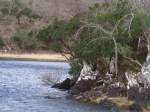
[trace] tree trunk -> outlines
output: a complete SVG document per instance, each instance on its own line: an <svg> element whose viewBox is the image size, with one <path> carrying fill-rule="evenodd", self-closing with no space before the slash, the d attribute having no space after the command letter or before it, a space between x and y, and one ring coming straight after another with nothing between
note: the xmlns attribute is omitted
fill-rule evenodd
<svg viewBox="0 0 150 112"><path fill-rule="evenodd" d="M147 42L148 42L147 46L148 50L147 61L150 61L150 37L147 37Z"/></svg>
<svg viewBox="0 0 150 112"><path fill-rule="evenodd" d="M148 61L146 62L150 61L150 31L149 29L146 36L145 34L147 41L147 48L148 52L146 61Z"/></svg>

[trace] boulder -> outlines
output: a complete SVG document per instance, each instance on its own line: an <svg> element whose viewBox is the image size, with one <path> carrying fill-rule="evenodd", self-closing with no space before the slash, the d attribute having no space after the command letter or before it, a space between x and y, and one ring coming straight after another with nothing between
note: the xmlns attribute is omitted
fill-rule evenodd
<svg viewBox="0 0 150 112"><path fill-rule="evenodd" d="M74 87L75 81L76 83L75 79L72 79L72 80L68 78L67 79L62 82L63 83L58 83L52 86L52 88L56 88L65 90L69 90L73 85Z"/></svg>
<svg viewBox="0 0 150 112"><path fill-rule="evenodd" d="M77 94L82 93L88 91L90 91L94 86L96 82L96 78L98 75L98 71L94 70L96 71L93 70L91 65L87 64L84 60L83 62L83 67L77 80L75 85L71 88L70 93L73 94Z"/></svg>
<svg viewBox="0 0 150 112"><path fill-rule="evenodd" d="M78 94L83 92L90 91L95 84L95 80L81 80L75 84L70 90L70 93L73 94Z"/></svg>
<svg viewBox="0 0 150 112"><path fill-rule="evenodd" d="M137 80L139 84L140 85L144 87L145 88L150 88L150 61L146 63L143 67L139 76L137 76Z"/></svg>
<svg viewBox="0 0 150 112"><path fill-rule="evenodd" d="M140 73L134 74L136 73L127 73L129 72L125 73L125 74L127 81L127 88L129 89L133 87L139 87L140 88L141 87L146 88L150 88L150 61L146 63L145 63L142 68Z"/></svg>
<svg viewBox="0 0 150 112"><path fill-rule="evenodd" d="M92 70L92 66L87 64L86 62L83 62L83 67L81 71L80 76L78 78L77 82L81 81L82 80L96 80L97 74L98 76L98 71L94 71Z"/></svg>
<svg viewBox="0 0 150 112"><path fill-rule="evenodd" d="M127 91L125 87L120 87L110 86L108 90L108 96L113 97L123 96L127 96Z"/></svg>
<svg viewBox="0 0 150 112"><path fill-rule="evenodd" d="M134 87L130 88L130 90L128 90L128 99L133 100L137 102L148 103L149 105L150 101L150 89L146 88L148 89L143 88Z"/></svg>

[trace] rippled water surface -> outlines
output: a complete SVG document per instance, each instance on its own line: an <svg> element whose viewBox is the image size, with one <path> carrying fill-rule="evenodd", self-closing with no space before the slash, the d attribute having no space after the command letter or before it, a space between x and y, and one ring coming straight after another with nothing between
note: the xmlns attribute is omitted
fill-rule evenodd
<svg viewBox="0 0 150 112"><path fill-rule="evenodd" d="M108 112L117 112L110 108L104 108L97 105L84 104L74 101L69 98L65 97L68 95L67 92L54 89L50 88L50 86L44 84L42 80L42 77L48 74L51 75L55 75L60 78L63 79L66 77L68 72L69 66L67 63L59 62L42 62L22 61L0 61L0 112Z"/></svg>

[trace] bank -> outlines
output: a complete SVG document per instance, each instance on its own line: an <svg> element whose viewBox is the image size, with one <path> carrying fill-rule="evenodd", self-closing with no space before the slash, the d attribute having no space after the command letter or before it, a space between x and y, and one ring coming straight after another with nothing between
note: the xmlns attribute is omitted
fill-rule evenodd
<svg viewBox="0 0 150 112"><path fill-rule="evenodd" d="M16 53L18 54L14 53L0 53L0 60L15 60L30 61L41 61L56 62L66 62L67 61L64 55L63 57L61 54L57 53L50 53L44 54L36 53L38 54L30 53L20 53L22 54ZM66 56L68 56L67 54Z"/></svg>

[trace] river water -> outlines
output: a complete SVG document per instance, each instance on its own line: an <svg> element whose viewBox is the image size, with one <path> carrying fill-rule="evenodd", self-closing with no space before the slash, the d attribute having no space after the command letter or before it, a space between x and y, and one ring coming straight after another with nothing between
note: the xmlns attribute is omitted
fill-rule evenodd
<svg viewBox="0 0 150 112"><path fill-rule="evenodd" d="M0 112L118 112L114 108L101 106L97 105L88 104L80 103L71 99L67 97L68 95L66 91L62 91L55 89L51 88L50 85L45 84L43 81L43 77L47 75L52 75L57 78L62 80L63 79L67 76L68 76L69 65L67 63L59 62L43 62L23 61L0 61Z"/></svg>

